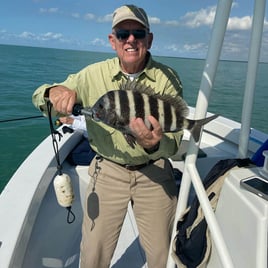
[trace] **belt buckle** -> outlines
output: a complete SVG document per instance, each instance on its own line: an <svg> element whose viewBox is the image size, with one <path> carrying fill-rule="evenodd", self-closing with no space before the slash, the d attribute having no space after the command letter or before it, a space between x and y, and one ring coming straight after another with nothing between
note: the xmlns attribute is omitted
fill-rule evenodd
<svg viewBox="0 0 268 268"><path fill-rule="evenodd" d="M134 171L140 168L138 167L140 166L131 165L127 164L123 166L128 170L133 171Z"/></svg>
<svg viewBox="0 0 268 268"><path fill-rule="evenodd" d="M127 164L124 166L127 170L134 171L138 170L149 165L149 162L148 162L146 163L145 163L137 165L129 165Z"/></svg>

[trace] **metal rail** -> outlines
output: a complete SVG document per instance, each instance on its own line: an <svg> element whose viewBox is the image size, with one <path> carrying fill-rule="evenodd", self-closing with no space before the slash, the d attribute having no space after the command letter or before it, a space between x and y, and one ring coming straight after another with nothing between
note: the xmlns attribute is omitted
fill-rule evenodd
<svg viewBox="0 0 268 268"><path fill-rule="evenodd" d="M265 14L266 0L259 0L255 1L251 37L249 54L248 61L247 77L246 81L244 99L243 104L241 124L242 123L240 134L239 143L239 152L238 156L241 158L247 157L248 145L250 130L251 119L253 104L256 81L261 45L263 29L264 20Z"/></svg>

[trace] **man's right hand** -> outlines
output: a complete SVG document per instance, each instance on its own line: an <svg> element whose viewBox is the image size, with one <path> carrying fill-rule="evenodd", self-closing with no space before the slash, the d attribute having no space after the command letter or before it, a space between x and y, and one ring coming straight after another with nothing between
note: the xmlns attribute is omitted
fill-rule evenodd
<svg viewBox="0 0 268 268"><path fill-rule="evenodd" d="M75 91L73 90L71 90L64 86L58 85L60 86L57 86L50 88L49 93L49 99L50 101L53 105L54 110L63 114L72 114L73 107L76 102L77 98L77 95Z"/></svg>

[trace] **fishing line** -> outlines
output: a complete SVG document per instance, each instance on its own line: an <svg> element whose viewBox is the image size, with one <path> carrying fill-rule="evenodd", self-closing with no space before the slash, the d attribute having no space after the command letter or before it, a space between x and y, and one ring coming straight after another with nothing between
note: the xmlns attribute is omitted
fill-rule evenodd
<svg viewBox="0 0 268 268"><path fill-rule="evenodd" d="M44 116L42 115L38 115L40 116L34 116L19 118L8 119L4 120L0 120L0 124L1 123L16 121L25 120L37 118L44 118Z"/></svg>

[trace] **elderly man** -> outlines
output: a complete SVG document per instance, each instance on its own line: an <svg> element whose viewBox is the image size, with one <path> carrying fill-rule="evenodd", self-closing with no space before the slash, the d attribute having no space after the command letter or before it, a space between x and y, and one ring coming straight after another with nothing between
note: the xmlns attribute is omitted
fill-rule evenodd
<svg viewBox="0 0 268 268"><path fill-rule="evenodd" d="M153 268L165 268L167 259L172 228L177 201L177 190L172 169L167 158L175 154L182 138L182 132L174 133L163 133L159 123L154 117L148 116L152 128L148 129L141 118L131 118L130 128L137 141L135 149L129 145L121 132L102 123L87 119L87 127L90 132L90 143L93 150L97 152L98 156L89 167L89 174L93 174L87 192L82 230L81 255L81 268L107 268L110 264L127 210L129 201L131 202L138 228L140 241L146 255L148 267ZM50 85L46 84L38 88L33 95L33 102L42 112L46 112L46 98L50 100L53 105L54 112L61 114L70 114L75 103L79 102L86 106L93 106L100 96L111 90L120 89L120 85L130 79L151 87L159 94L168 94L175 97L182 94L182 88L180 80L175 71L168 67L153 60L149 50L152 44L153 38L146 13L143 9L132 5L125 5L116 9L113 15L112 31L108 36L111 47L117 52L117 57L87 66L76 74L70 75L63 83ZM91 215L95 207L99 211L98 215ZM91 198L94 191L98 198Z"/></svg>

